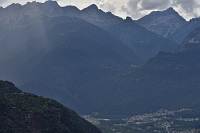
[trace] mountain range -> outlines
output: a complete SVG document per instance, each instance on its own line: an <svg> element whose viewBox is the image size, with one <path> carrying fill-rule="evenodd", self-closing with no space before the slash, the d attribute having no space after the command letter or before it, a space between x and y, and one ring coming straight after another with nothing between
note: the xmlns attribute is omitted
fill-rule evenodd
<svg viewBox="0 0 200 133"><path fill-rule="evenodd" d="M13 81L21 88L25 91L48 97L53 98L83 114L95 112L99 112L103 114L116 115L128 114L154 111L160 108L176 108L180 106L186 107L199 105L197 94L199 85L198 82L199 77L198 68L199 51L197 47L199 43L199 23L198 18L188 21L184 20L174 9L170 8L164 11L153 12L139 20L133 20L128 17L124 19L114 15L110 12L106 12L93 5L81 10L73 6L61 7L54 1L48 1L44 3L30 2L25 5L13 4L5 8L0 8L0 67L1 79ZM195 103L191 100L196 97Z"/></svg>

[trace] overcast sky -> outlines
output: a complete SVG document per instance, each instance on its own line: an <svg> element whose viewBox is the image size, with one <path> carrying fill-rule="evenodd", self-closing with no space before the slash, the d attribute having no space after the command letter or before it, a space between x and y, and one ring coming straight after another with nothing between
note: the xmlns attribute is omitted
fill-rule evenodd
<svg viewBox="0 0 200 133"><path fill-rule="evenodd" d="M119 16L120 16L124 17L129 16L133 17L133 19L137 19L147 14L152 11L157 10L163 10L172 7L187 19L200 16L200 0L57 0L60 5L62 6L71 5L75 5L81 9L86 7L91 4L97 4L99 8L100 8L106 11L110 11ZM28 1L34 1L32 0L0 0L0 5L5 7L6 6L12 3L18 3L16 2L23 4L27 2ZM38 0L36 1L42 2L46 1L44 0Z"/></svg>

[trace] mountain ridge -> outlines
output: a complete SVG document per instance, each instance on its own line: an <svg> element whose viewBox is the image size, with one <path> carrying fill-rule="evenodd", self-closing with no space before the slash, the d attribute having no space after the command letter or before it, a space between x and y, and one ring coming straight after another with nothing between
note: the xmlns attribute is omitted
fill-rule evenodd
<svg viewBox="0 0 200 133"><path fill-rule="evenodd" d="M168 38L181 27L185 24L186 24L187 21L181 16L171 7L163 11L154 11L149 14L138 20L137 19L137 23L151 31L160 35L164 37Z"/></svg>

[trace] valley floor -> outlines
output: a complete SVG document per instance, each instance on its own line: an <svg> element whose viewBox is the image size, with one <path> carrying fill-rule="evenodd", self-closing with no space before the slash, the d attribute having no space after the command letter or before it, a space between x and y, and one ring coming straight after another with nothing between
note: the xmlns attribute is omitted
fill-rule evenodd
<svg viewBox="0 0 200 133"><path fill-rule="evenodd" d="M156 112L147 114L137 115L128 118L122 119L113 119L101 118L97 115L92 115L84 116L84 118L91 122L100 128L103 132L104 133L200 133L200 118L199 111L190 109L184 109L169 111L171 110L165 110L163 109Z"/></svg>

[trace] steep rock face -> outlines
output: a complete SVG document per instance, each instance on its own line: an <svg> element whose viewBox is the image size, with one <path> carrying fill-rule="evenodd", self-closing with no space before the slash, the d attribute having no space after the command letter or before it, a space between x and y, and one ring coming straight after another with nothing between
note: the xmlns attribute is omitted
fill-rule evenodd
<svg viewBox="0 0 200 133"><path fill-rule="evenodd" d="M125 18L127 19L118 24L111 26L109 32L117 38L118 38L126 45L131 49L132 49L137 56L144 62L158 54L159 51L171 52L175 50L177 45L177 44L156 34L146 30L144 27L140 26L134 21L130 18Z"/></svg>
<svg viewBox="0 0 200 133"><path fill-rule="evenodd" d="M95 5L93 5L95 4L91 5L82 10L81 11L80 17L86 21L98 26L104 29L104 30L108 30L109 27L113 25L118 24L121 22L123 22L123 19L119 17L114 15L110 12L105 12L100 9Z"/></svg>
<svg viewBox="0 0 200 133"><path fill-rule="evenodd" d="M186 20L177 13L173 8L169 8L169 9L162 11L155 11L144 17L138 20L137 23L146 28L150 31L151 31L157 34L167 38L171 37L171 35L175 33L179 28L186 24Z"/></svg>
<svg viewBox="0 0 200 133"><path fill-rule="evenodd" d="M200 27L198 28L197 28L190 33L184 40L183 43L183 47L188 48L198 48L200 45Z"/></svg>
<svg viewBox="0 0 200 133"><path fill-rule="evenodd" d="M10 132L15 133L25 133L29 132L30 133L67 133L101 133L97 128L88 122L81 118L74 112L53 100L41 97L27 93L25 93L15 87L12 83L4 81L0 81L0 122L0 133L6 133Z"/></svg>
<svg viewBox="0 0 200 133"><path fill-rule="evenodd" d="M177 30L170 38L180 44L183 44L184 42L184 41L188 35L192 33L195 29L200 28L200 18L196 18L192 19L184 25Z"/></svg>

